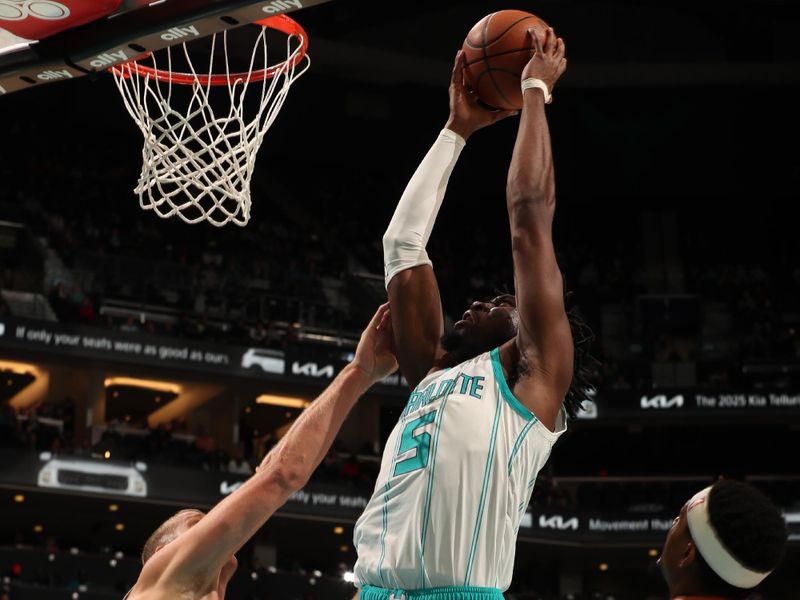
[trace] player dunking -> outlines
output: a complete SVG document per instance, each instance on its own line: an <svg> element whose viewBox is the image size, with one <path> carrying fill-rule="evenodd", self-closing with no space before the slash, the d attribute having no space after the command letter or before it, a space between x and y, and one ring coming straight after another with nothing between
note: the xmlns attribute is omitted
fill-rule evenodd
<svg viewBox="0 0 800 600"><path fill-rule="evenodd" d="M507 182L507 206L511 231L516 294L473 303L450 332L443 336L443 317L437 282L425 249L452 170L467 137L476 130L512 113L484 111L463 85L463 56L457 56L450 87L450 116L446 126L408 184L384 238L385 266L397 355L402 373L414 388L399 421L388 439L376 488L354 532L359 557L355 569L361 600L500 599L511 582L517 532L537 475L566 426L565 412L574 415L585 396L586 329L566 311L562 279L550 237L555 206L554 174L544 99L566 68L564 43L549 29L541 39L529 29L535 51L523 72L524 103Z"/></svg>
<svg viewBox="0 0 800 600"><path fill-rule="evenodd" d="M300 416L287 434L263 461L257 473L238 489L214 507L207 515L197 510L182 510L163 524L147 540L142 554L143 568L136 583L126 596L127 600L163 600L185 599L224 600L226 588L237 567L235 554L280 506L284 504L292 493L302 488L327 452L354 403L370 386L393 372L398 366L391 349L392 339L391 321L388 304L379 309L362 335L354 359L307 410Z"/></svg>

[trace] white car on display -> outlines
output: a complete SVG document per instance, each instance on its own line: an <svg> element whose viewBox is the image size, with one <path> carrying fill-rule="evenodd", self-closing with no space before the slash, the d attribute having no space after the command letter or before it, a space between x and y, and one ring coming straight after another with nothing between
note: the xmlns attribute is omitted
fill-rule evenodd
<svg viewBox="0 0 800 600"><path fill-rule="evenodd" d="M285 367L285 360L280 352L272 350L259 348L249 348L242 357L241 366L244 368L260 367L263 371L268 373L283 374Z"/></svg>
<svg viewBox="0 0 800 600"><path fill-rule="evenodd" d="M147 497L147 484L140 471L145 471L147 466L143 463L138 463L134 466L123 466L111 464L104 462L81 459L67 459L53 457L48 451L40 455L41 460L46 461L38 473L37 482L39 487L76 490L99 493L110 493L129 496L142 497Z"/></svg>

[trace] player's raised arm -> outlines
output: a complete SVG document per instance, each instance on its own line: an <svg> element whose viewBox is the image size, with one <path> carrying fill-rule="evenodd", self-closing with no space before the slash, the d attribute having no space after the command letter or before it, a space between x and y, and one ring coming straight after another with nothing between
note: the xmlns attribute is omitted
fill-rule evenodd
<svg viewBox="0 0 800 600"><path fill-rule="evenodd" d="M450 175L468 137L475 131L513 113L506 111L489 112L477 105L477 99L465 87L463 77L463 57L460 51L456 57L449 89L450 101L450 115L446 125L410 180L399 202L394 215L383 237L385 276L395 335L395 347L401 371L412 387L425 377L443 353L439 345L443 330L443 315L438 285L426 247L442 202Z"/></svg>
<svg viewBox="0 0 800 600"><path fill-rule="evenodd" d="M519 381L522 399L536 398L535 412L542 422L552 428L564 397L569 388L573 370L573 341L565 308L562 276L556 261L552 238L552 225L556 202L553 163L548 126L545 114L545 104L554 85L566 68L564 42L549 29L538 37L533 30L529 30L534 46L533 56L523 72L523 108L507 181L507 203L511 232L517 302L520 320L517 342L531 375Z"/></svg>
<svg viewBox="0 0 800 600"><path fill-rule="evenodd" d="M148 589L181 589L183 582L195 582L206 576L216 576L234 553L240 549L290 495L304 486L327 452L347 415L358 398L373 384L396 370L397 363L391 350L392 341L391 320L387 303L377 311L362 336L354 359L300 416L283 439L266 457L257 471L244 485L218 504L193 527L159 550L146 562L136 588L137 596Z"/></svg>

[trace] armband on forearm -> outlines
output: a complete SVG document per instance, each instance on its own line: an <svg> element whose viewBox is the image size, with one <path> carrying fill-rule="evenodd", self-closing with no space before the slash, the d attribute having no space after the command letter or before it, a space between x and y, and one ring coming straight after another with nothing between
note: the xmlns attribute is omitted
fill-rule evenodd
<svg viewBox="0 0 800 600"><path fill-rule="evenodd" d="M424 264L432 264L426 252L426 247L443 199L450 175L465 144L465 140L457 134L444 128L410 180L399 202L393 217L383 237L385 278L387 288L392 278L401 271Z"/></svg>

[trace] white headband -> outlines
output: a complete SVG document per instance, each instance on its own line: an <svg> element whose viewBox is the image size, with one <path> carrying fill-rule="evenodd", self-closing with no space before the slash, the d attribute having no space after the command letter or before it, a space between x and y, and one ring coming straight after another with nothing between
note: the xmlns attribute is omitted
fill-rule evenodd
<svg viewBox="0 0 800 600"><path fill-rule="evenodd" d="M716 574L729 584L739 588L750 589L762 582L771 572L758 572L744 566L727 550L720 540L710 521L708 511L708 497L711 490L710 486L694 495L687 505L687 519L691 536L702 557Z"/></svg>

